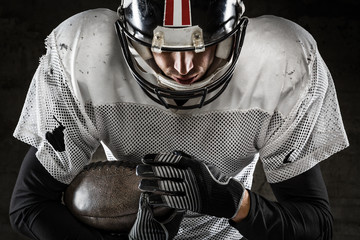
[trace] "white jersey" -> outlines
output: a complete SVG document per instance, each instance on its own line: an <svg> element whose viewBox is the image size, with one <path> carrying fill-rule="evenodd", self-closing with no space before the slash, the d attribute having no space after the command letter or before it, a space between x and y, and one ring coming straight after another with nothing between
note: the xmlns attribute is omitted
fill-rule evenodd
<svg viewBox="0 0 360 240"><path fill-rule="evenodd" d="M181 150L197 159L204 160L217 166L224 173L232 176L244 183L247 188L251 188L253 173L258 158L262 161L267 179L270 183L280 182L300 174L347 146L348 142L343 126L333 82L330 74L318 51L316 43L309 33L294 23L278 17L268 16L250 19L242 51L234 75L224 93L213 102L199 109L185 110L167 109L148 98L132 76L122 55L120 44L113 25L117 19L116 13L104 8L81 13L70 18L54 29L47 39L47 53L42 58L35 74L14 136L38 149L37 158L54 178L68 185L74 177L91 159L92 155L102 142L105 146L109 160L138 160L145 154ZM189 213L183 222L177 239L240 239L241 235L228 224L229 220Z"/></svg>

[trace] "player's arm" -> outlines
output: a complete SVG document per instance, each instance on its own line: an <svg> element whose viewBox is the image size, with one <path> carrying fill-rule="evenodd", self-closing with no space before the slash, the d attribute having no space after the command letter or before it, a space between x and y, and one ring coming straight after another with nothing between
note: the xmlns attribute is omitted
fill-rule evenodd
<svg viewBox="0 0 360 240"><path fill-rule="evenodd" d="M61 239L86 239L90 240L95 239L127 239L127 237L112 236L104 234L77 221L69 212L65 206L61 203L62 193L65 189L67 185L60 182L53 178L39 162L35 155L36 149L32 147L29 151L24 159L16 182L11 200L10 209L10 220L11 224L14 229L32 239L42 239L46 240Z"/></svg>
<svg viewBox="0 0 360 240"><path fill-rule="evenodd" d="M255 193L248 191L248 198L245 197L239 212L238 216L230 220L230 224L239 230L241 234L250 240L255 239L274 239L278 240L285 239L309 239L326 240L331 239L333 220L330 210L329 201L324 181L323 180L320 168L317 164L315 167L300 175L285 181L271 185L278 202L273 202L266 199ZM249 210L247 216L243 219L245 209Z"/></svg>
<svg viewBox="0 0 360 240"><path fill-rule="evenodd" d="M137 174L145 178L141 181L140 189L145 192L149 192L149 204L156 206L166 206L181 209L186 209L203 214L237 220L238 213L243 211L244 207L250 206L247 216L242 220L238 222L230 219L230 224L249 240L257 239L272 240L304 239L309 240L327 240L331 238L332 232L332 217L326 190L319 166L314 167L306 172L291 179L271 185L279 202L272 202L244 188L242 183L221 173L219 169L212 165L194 159L190 156L179 152L146 155L143 159L144 164L137 166Z"/></svg>

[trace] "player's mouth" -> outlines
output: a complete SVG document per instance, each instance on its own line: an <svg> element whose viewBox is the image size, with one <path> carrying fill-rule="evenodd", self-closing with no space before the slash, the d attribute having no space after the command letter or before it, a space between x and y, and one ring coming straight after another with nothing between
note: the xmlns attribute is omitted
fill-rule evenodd
<svg viewBox="0 0 360 240"><path fill-rule="evenodd" d="M197 80L197 76L199 75L196 75L192 77L185 77L181 78L177 77L172 78L177 82L181 84L188 85L193 83Z"/></svg>

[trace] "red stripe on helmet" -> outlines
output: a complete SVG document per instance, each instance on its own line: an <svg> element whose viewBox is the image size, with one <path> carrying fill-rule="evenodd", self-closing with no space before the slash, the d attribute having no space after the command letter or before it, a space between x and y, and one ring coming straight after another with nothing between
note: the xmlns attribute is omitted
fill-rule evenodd
<svg viewBox="0 0 360 240"><path fill-rule="evenodd" d="M164 25L166 26L173 25L174 11L174 0L165 0L165 8Z"/></svg>
<svg viewBox="0 0 360 240"><path fill-rule="evenodd" d="M190 7L190 0L182 0L182 25L187 26L191 25L190 16L191 18Z"/></svg>

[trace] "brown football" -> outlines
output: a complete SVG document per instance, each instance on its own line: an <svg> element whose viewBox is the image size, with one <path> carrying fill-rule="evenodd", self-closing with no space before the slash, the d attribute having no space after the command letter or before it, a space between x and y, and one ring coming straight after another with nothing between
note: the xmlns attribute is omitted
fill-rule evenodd
<svg viewBox="0 0 360 240"><path fill-rule="evenodd" d="M88 165L78 174L67 188L64 194L64 203L72 214L82 222L92 227L108 231L119 232L129 232L136 219L140 194L138 187L140 179L135 173L136 165L140 162L110 161L104 161L102 162L95 162ZM171 213L170 208L159 208L154 211L155 216L161 218L165 217Z"/></svg>

